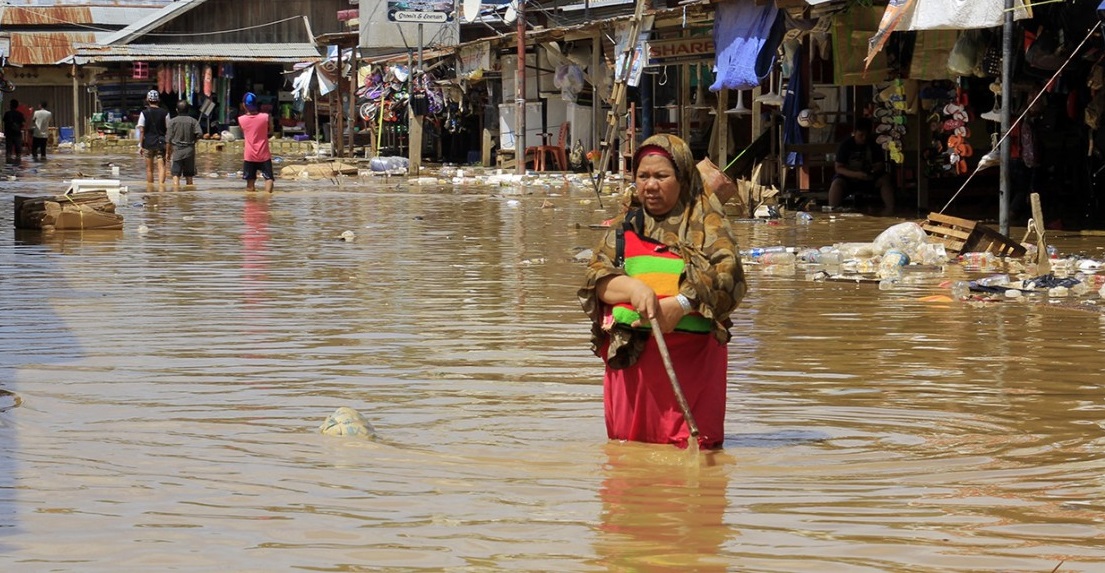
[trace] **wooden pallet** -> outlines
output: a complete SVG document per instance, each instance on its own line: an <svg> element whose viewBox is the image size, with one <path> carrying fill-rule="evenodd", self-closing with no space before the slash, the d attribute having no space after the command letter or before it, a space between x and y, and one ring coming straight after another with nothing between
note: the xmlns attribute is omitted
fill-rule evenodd
<svg viewBox="0 0 1105 573"><path fill-rule="evenodd" d="M974 221L937 213L930 213L926 221L921 226L930 237L943 243L949 255L956 255L967 252L989 252L999 256L1023 257L1026 251L1025 247L996 231Z"/></svg>

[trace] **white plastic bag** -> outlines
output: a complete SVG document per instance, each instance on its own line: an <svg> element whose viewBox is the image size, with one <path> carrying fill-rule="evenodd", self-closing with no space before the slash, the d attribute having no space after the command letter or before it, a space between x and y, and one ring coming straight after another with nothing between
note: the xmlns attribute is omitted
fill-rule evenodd
<svg viewBox="0 0 1105 573"><path fill-rule="evenodd" d="M872 244L876 253L882 255L891 250L898 250L905 254L911 259L916 259L920 248L927 240L927 235L921 226L914 222L905 222L891 226L878 235Z"/></svg>
<svg viewBox="0 0 1105 573"><path fill-rule="evenodd" d="M584 83L584 77L581 69L575 65L566 64L557 67L554 77L554 85L561 90L562 97L564 101L575 102L578 94L582 90Z"/></svg>

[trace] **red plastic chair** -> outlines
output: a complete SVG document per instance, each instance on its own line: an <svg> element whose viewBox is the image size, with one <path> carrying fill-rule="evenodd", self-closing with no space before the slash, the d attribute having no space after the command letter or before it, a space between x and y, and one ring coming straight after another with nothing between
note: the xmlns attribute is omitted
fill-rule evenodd
<svg viewBox="0 0 1105 573"><path fill-rule="evenodd" d="M548 166L547 161L547 157L551 154L559 171L568 171L567 149L566 149L570 124L568 121L561 124L558 136L557 145L551 145L545 144L538 146L526 147L526 156L533 154L535 171L546 171ZM546 138L551 134L541 134Z"/></svg>

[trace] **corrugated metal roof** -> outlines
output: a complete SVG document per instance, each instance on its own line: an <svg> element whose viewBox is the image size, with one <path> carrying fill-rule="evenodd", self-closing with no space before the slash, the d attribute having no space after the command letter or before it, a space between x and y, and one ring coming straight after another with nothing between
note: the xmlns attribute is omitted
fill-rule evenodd
<svg viewBox="0 0 1105 573"><path fill-rule="evenodd" d="M144 35L183 14L203 4L207 0L178 0L161 9L136 21L105 40L104 43L109 44L124 45L134 41Z"/></svg>
<svg viewBox="0 0 1105 573"><path fill-rule="evenodd" d="M86 26L92 28L99 26L110 26L111 30L101 30L112 32L118 27L126 27L141 17L160 11L163 7L159 5L136 6L23 6L8 4L0 13L0 26L8 27L29 26L39 26L56 29L74 26Z"/></svg>
<svg viewBox="0 0 1105 573"><path fill-rule="evenodd" d="M9 5L0 15L0 25L7 26L14 26L33 25L54 27L69 24L93 24L92 16L87 6L65 7L60 6L46 7Z"/></svg>
<svg viewBox="0 0 1105 573"><path fill-rule="evenodd" d="M250 44L140 44L118 45L88 45L78 46L75 53L78 64L101 62L136 61L172 61L233 62L261 62L282 63L315 62L323 60L314 44L304 43L252 43ZM66 59L57 63L68 63L72 60Z"/></svg>
<svg viewBox="0 0 1105 573"><path fill-rule="evenodd" d="M52 65L59 61L67 58L73 53L75 44L93 43L97 41L96 35L92 33L82 32L10 32L11 50L9 60L13 63L21 65Z"/></svg>

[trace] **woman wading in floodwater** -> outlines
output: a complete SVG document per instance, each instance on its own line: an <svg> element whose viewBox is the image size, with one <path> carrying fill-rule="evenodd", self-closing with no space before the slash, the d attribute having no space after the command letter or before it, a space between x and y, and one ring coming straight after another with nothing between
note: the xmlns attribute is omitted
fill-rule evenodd
<svg viewBox="0 0 1105 573"><path fill-rule="evenodd" d="M636 193L623 221L614 225L596 249L586 274L586 284L577 292L582 306L592 321L592 348L605 362L604 401L608 438L686 446L690 433L662 361L659 348L648 327L651 318L659 320L678 380L700 430L699 445L705 449L723 445L730 316L747 291L734 234L716 197L705 190L688 145L681 139L670 135L648 137L634 156Z"/></svg>

